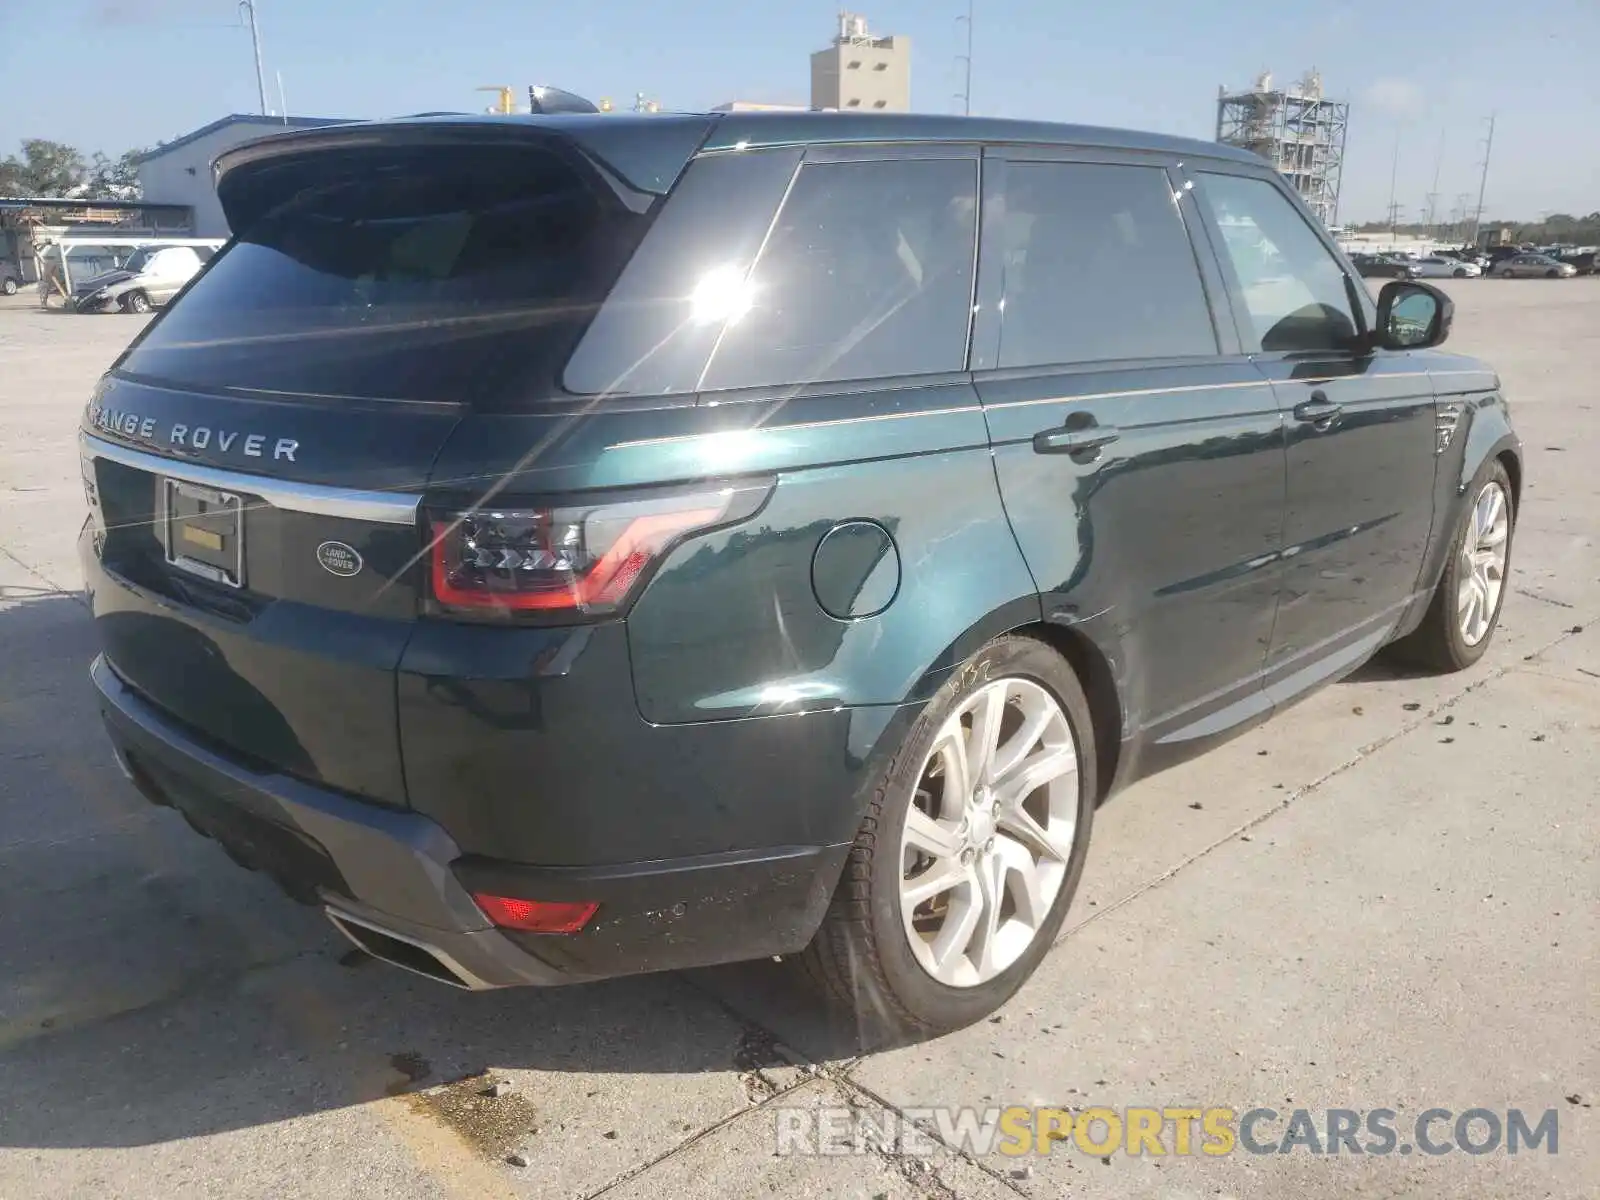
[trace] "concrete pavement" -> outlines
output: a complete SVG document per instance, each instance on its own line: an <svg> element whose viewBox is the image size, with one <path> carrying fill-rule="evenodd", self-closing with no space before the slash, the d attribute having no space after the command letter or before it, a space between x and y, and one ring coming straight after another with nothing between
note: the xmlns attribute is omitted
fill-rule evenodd
<svg viewBox="0 0 1600 1200"><path fill-rule="evenodd" d="M1459 677L1415 677L1372 666L1214 754L1136 787L1098 815L1089 871L1058 949L1000 1018L935 1041L859 1058L850 1032L815 1014L779 967L761 964L554 991L465 995L360 959L319 919L138 798L112 766L83 675L94 648L72 548L83 511L72 431L94 379L138 326L138 318L71 316L0 300L0 1196L367 1196L1094 1197L1591 1196L1600 1190L1600 1050L1600 503L1600 278L1558 282L1449 281L1459 309L1454 344L1499 366L1529 455L1503 626L1483 663ZM1099 1157L1065 1146L1027 1158L957 1153L777 1157L779 1110L847 1106L875 1121L918 1106L1199 1106L1400 1109L1404 1122L1425 1108L1559 1110L1560 1152L1384 1156Z"/></svg>

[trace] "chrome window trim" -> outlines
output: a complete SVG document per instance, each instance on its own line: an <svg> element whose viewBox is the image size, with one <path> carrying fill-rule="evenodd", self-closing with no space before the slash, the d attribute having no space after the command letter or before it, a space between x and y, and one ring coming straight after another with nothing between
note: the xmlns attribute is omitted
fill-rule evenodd
<svg viewBox="0 0 1600 1200"><path fill-rule="evenodd" d="M225 491L246 492L278 509L390 525L415 526L421 498L418 494L347 489L284 480L216 468L130 449L81 432L79 445L84 458L100 458L164 477Z"/></svg>

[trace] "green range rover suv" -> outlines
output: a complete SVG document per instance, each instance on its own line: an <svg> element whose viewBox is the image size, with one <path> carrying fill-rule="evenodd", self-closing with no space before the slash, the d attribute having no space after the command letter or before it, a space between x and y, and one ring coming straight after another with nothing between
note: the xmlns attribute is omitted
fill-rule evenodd
<svg viewBox="0 0 1600 1200"><path fill-rule="evenodd" d="M1128 784L1233 736L1388 647L1442 669L1467 668L1485 652L1504 596L1522 458L1492 369L1442 351L1451 302L1428 285L1395 280L1374 304L1354 270L1285 184L1256 157L1218 145L1092 128L942 117L760 112L753 115L430 117L289 133L225 153L216 171L234 238L115 363L87 405L80 442L91 511L81 550L103 651L91 674L121 764L142 791L310 904L376 957L466 988L551 984L771 955L796 958L838 1003L905 1032L942 1031L991 1012L1022 984L1055 939L1083 870L1096 805Z"/></svg>

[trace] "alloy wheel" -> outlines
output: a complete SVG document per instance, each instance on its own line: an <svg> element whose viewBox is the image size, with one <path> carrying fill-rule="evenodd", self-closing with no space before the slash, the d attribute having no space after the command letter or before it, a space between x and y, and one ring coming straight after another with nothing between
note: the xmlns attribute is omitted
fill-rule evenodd
<svg viewBox="0 0 1600 1200"><path fill-rule="evenodd" d="M1065 881L1076 832L1080 782L1073 733L1060 703L1050 691L1029 679L1014 677L990 681L971 695L942 724L922 768L902 834L900 902L904 928L918 964L938 982L954 987L974 987L993 979L1022 957L1045 923Z"/></svg>
<svg viewBox="0 0 1600 1200"><path fill-rule="evenodd" d="M1505 578L1510 528L1510 514L1507 496L1499 482L1491 481L1482 489L1469 515L1469 524L1462 544L1458 594L1458 617L1460 632L1466 645L1475 646L1487 636L1497 612Z"/></svg>

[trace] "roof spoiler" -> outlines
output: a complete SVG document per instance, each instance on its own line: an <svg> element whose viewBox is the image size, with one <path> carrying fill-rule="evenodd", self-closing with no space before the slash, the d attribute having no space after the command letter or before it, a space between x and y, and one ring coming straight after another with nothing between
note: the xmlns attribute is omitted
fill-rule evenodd
<svg viewBox="0 0 1600 1200"><path fill-rule="evenodd" d="M281 134L230 149L217 158L214 169L218 197L232 231L240 232L329 167L324 163L348 168L351 154L465 145L510 148L565 143L602 169L602 174L636 196L628 203L647 207L652 198L666 194L703 143L715 122L709 115L651 117L647 137L637 121L583 114L559 113L529 117L426 117L356 124Z"/></svg>

